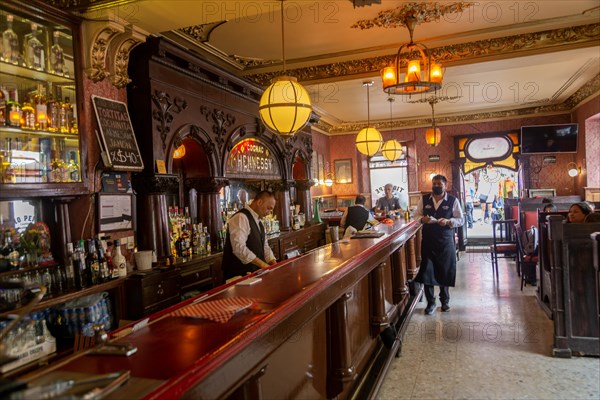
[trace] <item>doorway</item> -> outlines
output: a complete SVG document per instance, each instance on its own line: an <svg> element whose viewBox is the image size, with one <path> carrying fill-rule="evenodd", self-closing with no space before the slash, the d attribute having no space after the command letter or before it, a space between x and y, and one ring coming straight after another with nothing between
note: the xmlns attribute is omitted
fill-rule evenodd
<svg viewBox="0 0 600 400"><path fill-rule="evenodd" d="M492 228L492 220L505 220L504 205L507 199L515 199L518 195L518 174L511 169L489 164L464 175L464 195L466 200L465 213L465 220L466 230L469 246L491 245L493 235ZM471 211L468 199L472 199L472 217L467 216Z"/></svg>

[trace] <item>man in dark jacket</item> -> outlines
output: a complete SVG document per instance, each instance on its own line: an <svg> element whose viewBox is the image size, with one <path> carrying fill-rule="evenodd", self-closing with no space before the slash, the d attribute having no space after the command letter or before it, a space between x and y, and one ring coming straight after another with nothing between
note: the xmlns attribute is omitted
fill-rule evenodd
<svg viewBox="0 0 600 400"><path fill-rule="evenodd" d="M370 211L366 209L364 205L366 201L365 197L361 195L358 195L355 200L355 205L347 208L342 217L340 223L340 227L344 229L350 226L354 227L358 231L363 230L366 224L374 225L378 224L377 220L371 215Z"/></svg>
<svg viewBox="0 0 600 400"><path fill-rule="evenodd" d="M441 175L437 175L432 178L432 194L426 195L419 201L415 215L417 220L423 224L421 253L422 259L419 271L414 280L423 284L427 303L425 314L432 315L436 307L434 289L436 285L440 287L440 300L442 304L441 310L445 312L450 310L449 301L449 287L455 286L456 266L456 258L454 238L454 228L463 225L464 220L461 206L456 198L446 193L446 187L447 179Z"/></svg>
<svg viewBox="0 0 600 400"><path fill-rule="evenodd" d="M232 216L228 223L225 247L223 254L222 266L225 280L237 276L241 276L276 263L276 259L267 241L263 224L259 221L273 211L276 201L272 192L264 191L257 195L251 204L247 205Z"/></svg>

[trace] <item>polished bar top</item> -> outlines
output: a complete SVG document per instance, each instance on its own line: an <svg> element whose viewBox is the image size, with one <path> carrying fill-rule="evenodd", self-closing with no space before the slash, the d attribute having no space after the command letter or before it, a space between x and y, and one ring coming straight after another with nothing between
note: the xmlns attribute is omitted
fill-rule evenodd
<svg viewBox="0 0 600 400"><path fill-rule="evenodd" d="M241 281L258 274L253 274L171 307L148 318L114 332L112 341L119 343L130 343L137 347L137 352L129 357L100 355L92 355L87 352L78 353L46 371L39 370L24 378L38 382L61 378L72 373L102 374L123 370L131 370L131 379L119 392L119 396L138 398L178 398L190 388L210 376L208 393L214 393L232 385L236 378L234 374L251 369L260 358L286 337L268 337L271 329L283 323L289 323L288 332L292 335L300 323L321 312L334 302L339 294L331 293L332 298L313 303L314 299L327 293L327 289L350 274L368 274L368 270L360 265L370 257L386 255L414 235L419 225L414 221L395 220L394 225L379 224L375 229L386 234L379 238L350 239L323 246L317 249L258 272L262 281L252 285L236 285ZM225 324L198 318L168 316L169 313L190 303L230 297L249 297L255 299L254 306L236 314Z"/></svg>

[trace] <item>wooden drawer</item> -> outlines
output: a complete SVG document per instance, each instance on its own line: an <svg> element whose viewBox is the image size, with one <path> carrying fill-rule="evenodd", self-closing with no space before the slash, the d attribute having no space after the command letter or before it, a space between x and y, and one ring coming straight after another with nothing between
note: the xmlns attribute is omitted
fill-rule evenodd
<svg viewBox="0 0 600 400"><path fill-rule="evenodd" d="M212 270L213 264L207 264L199 266L181 269L181 289L182 293L193 290L206 290L213 287L213 277Z"/></svg>
<svg viewBox="0 0 600 400"><path fill-rule="evenodd" d="M178 302L180 298L179 270L174 270L167 271L154 271L142 274L134 274L127 278L125 283L127 299L127 319L139 319L144 317Z"/></svg>
<svg viewBox="0 0 600 400"><path fill-rule="evenodd" d="M173 276L166 279L161 280L150 286L144 286L142 294L144 301L144 306L148 307L161 302L165 300L175 296L179 296L179 280L177 276Z"/></svg>
<svg viewBox="0 0 600 400"><path fill-rule="evenodd" d="M280 239L280 248L281 254L284 254L291 250L297 249L299 248L298 243L298 238L296 237L286 237L288 238L284 238Z"/></svg>

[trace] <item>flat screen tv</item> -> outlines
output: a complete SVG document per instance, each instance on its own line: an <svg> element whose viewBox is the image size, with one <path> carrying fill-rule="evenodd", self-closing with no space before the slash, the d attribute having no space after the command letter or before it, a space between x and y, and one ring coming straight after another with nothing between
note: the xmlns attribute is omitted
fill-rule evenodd
<svg viewBox="0 0 600 400"><path fill-rule="evenodd" d="M521 127L521 154L527 154L554 153L573 153L577 152L578 131L578 124L575 123L571 124L550 125L528 126Z"/></svg>

